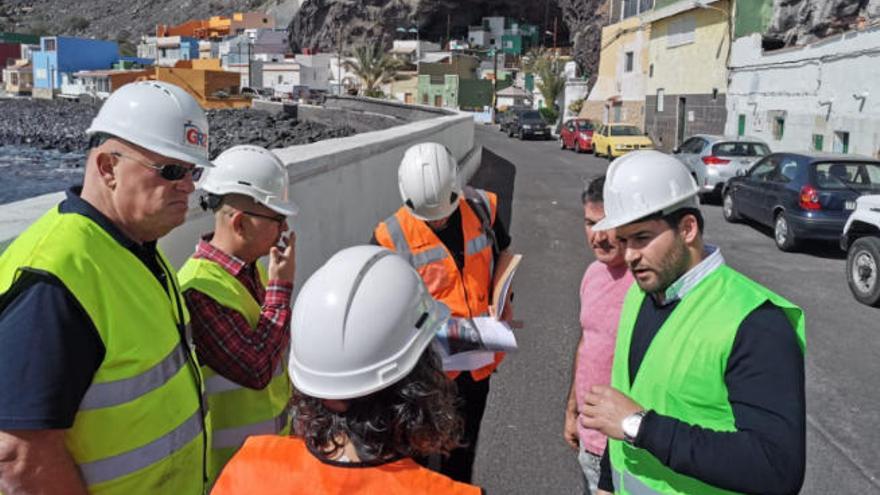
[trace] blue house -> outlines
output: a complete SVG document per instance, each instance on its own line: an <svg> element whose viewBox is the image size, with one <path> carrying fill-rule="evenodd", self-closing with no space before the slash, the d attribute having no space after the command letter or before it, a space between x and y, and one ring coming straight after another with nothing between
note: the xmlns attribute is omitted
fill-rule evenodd
<svg viewBox="0 0 880 495"><path fill-rule="evenodd" d="M33 92L33 97L51 99L69 79L70 75L78 71L89 70L109 69L119 58L119 51L118 44L114 41L110 41L69 37L54 36L41 38L39 51L33 53L33 75L34 79Z"/></svg>

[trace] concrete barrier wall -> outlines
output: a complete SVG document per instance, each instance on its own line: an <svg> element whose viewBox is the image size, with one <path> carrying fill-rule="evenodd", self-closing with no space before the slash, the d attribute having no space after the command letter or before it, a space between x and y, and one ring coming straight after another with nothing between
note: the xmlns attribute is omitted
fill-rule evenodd
<svg viewBox="0 0 880 495"><path fill-rule="evenodd" d="M472 117L464 114L442 115L434 114L434 118L383 130L274 150L289 169L292 199L300 206L300 213L292 222L297 235L297 282L301 283L332 254L345 247L369 242L374 226L401 206L397 182L397 169L404 152L410 146L418 142L433 141L446 145L459 161L465 176L470 177L479 165L480 150L474 148L474 125ZM46 195L0 206L0 250L43 213L64 198L63 192ZM161 241L161 245L175 266L180 266L192 252L200 234L212 230L213 217L197 208L197 193L191 197L187 222Z"/></svg>

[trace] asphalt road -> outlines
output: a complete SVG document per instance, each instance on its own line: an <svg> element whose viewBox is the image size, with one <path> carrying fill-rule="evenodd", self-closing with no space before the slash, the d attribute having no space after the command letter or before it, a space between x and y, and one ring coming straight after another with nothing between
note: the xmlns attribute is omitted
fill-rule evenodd
<svg viewBox="0 0 880 495"><path fill-rule="evenodd" d="M477 125L476 142L510 162L495 160L477 173L473 182L513 198L510 225L514 250L526 256L516 280L515 313L527 326L517 332L520 350L508 358L494 377L478 451L475 482L492 494L581 494L582 480L574 452L562 441L562 424L574 350L580 334L577 291L585 267L594 259L585 244L579 195L585 182L606 170L608 161L559 149L555 141L519 141L507 138L493 127ZM808 469L802 493L880 494L880 390L873 381L880 378L880 311L858 304L851 296L844 276L845 256L832 245L811 246L806 252L786 253L776 250L769 232L748 224L726 224L719 205L703 205L707 242L720 246L728 264L804 308L807 320Z"/></svg>

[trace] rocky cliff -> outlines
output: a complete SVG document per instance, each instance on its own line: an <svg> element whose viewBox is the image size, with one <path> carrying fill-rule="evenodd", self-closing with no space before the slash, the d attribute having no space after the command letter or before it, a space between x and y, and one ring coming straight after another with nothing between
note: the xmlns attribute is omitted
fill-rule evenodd
<svg viewBox="0 0 880 495"><path fill-rule="evenodd" d="M774 17L764 37L765 48L774 48L804 44L860 26L872 21L880 19L880 0L774 0Z"/></svg>
<svg viewBox="0 0 880 495"><path fill-rule="evenodd" d="M153 33L157 24L177 24L193 19L204 18L215 15L228 15L234 12L258 10L274 12L281 23L289 22L300 0L105 0L74 2L69 0L0 0L0 31L32 32L43 35L70 35L136 42L140 35Z"/></svg>

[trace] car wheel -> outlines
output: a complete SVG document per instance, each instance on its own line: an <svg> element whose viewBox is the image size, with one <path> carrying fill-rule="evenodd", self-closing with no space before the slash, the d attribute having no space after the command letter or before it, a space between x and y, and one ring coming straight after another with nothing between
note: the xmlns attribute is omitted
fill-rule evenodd
<svg viewBox="0 0 880 495"><path fill-rule="evenodd" d="M733 193L729 190L724 192L722 202L722 212L724 217L727 222L734 223L740 221L741 217L738 212L734 203Z"/></svg>
<svg viewBox="0 0 880 495"><path fill-rule="evenodd" d="M584 150L583 149L579 141L576 141L576 144L574 148L575 153L579 153L577 154L583 153Z"/></svg>
<svg viewBox="0 0 880 495"><path fill-rule="evenodd" d="M878 275L878 266L880 266L880 238L868 236L859 238L849 247L847 259L847 282L854 297L861 303L875 307L880 306L880 275Z"/></svg>
<svg viewBox="0 0 880 495"><path fill-rule="evenodd" d="M511 138L513 137L514 133L512 129L513 128L509 128L507 132L508 137Z"/></svg>
<svg viewBox="0 0 880 495"><path fill-rule="evenodd" d="M518 134L518 139L522 141L525 140L525 136L523 131L521 129Z"/></svg>
<svg viewBox="0 0 880 495"><path fill-rule="evenodd" d="M563 150L567 149L563 138L561 136L559 139L560 147L560 149Z"/></svg>
<svg viewBox="0 0 880 495"><path fill-rule="evenodd" d="M794 233L791 228L790 224L784 212L781 211L776 214L774 222L774 239L778 248L783 251L792 251L796 248L797 242Z"/></svg>
<svg viewBox="0 0 880 495"><path fill-rule="evenodd" d="M613 159L612 151L610 147L611 146L609 146L606 151L607 151L606 157L607 157L609 161L612 161Z"/></svg>

